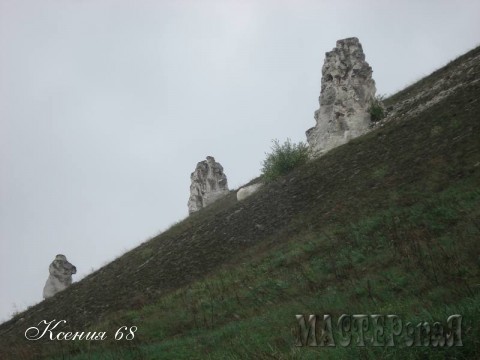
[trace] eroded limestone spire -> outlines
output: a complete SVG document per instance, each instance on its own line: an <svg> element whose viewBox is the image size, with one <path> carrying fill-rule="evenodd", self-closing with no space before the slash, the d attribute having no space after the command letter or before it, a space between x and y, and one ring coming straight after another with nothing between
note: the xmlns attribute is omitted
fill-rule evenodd
<svg viewBox="0 0 480 360"><path fill-rule="evenodd" d="M322 69L321 90L319 99L320 107L315 113L316 126L306 131L307 139L312 156L319 156L331 149L367 132L371 122L368 110L376 92L375 83L372 77L372 69L366 61L361 44L356 37L336 41L336 47L331 51L326 53L325 61Z"/></svg>
<svg viewBox="0 0 480 360"><path fill-rule="evenodd" d="M190 197L188 203L189 214L199 210L202 208L207 206L225 195L229 193L227 178L223 171L223 168L221 164L215 161L214 157L210 156L207 156L206 160L199 162L196 167L195 171L191 174Z"/></svg>

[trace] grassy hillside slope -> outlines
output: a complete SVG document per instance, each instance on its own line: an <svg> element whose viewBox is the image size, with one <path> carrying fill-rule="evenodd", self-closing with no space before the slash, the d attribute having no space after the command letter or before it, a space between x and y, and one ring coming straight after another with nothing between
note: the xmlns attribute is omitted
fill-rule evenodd
<svg viewBox="0 0 480 360"><path fill-rule="evenodd" d="M300 168L238 204L234 193L183 221L114 261L66 290L18 315L0 326L0 359L56 358L95 359L244 359L384 358L480 358L480 47L386 100L391 113L384 123L372 132L332 151ZM295 314L331 314L335 317L341 314L397 314L407 321L445 321L449 314L463 314L463 347L442 348L424 347L348 347L320 348L294 347L298 329ZM108 340L96 342L26 341L24 330L45 320L64 319L69 323L61 329L72 331L108 331ZM139 327L132 341L113 341L114 332L122 325Z"/></svg>

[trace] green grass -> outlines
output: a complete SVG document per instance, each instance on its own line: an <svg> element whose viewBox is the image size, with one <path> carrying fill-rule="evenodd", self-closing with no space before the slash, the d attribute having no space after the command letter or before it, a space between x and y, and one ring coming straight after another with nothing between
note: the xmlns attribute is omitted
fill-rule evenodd
<svg viewBox="0 0 480 360"><path fill-rule="evenodd" d="M431 355L435 358L471 358L480 356L479 329L468 331L480 317L480 295L473 283L479 280L477 241L480 237L480 229L476 222L480 215L480 191L471 190L472 182L466 181L411 206L388 208L360 221L343 226L336 225L325 228L322 232L307 231L261 255L254 247L247 256L252 260L241 265L223 269L214 275L178 290L141 309L123 313L116 318L112 326L107 322L102 328L114 328L120 324L139 324L137 353L146 359L183 359L206 358L219 359L272 358L314 359L320 357L330 359L354 359L368 356L421 359ZM329 349L323 348L296 348L294 344L297 330L294 314L331 314L337 317L347 311L351 313L364 313L397 314L407 321L445 321L449 315L459 313L464 316L465 346L431 350L422 348L363 349L354 347ZM84 349L86 355L79 355L74 359L90 359L93 354ZM99 352L94 358L109 358ZM116 343L110 351L117 352ZM419 268L423 271L410 271Z"/></svg>

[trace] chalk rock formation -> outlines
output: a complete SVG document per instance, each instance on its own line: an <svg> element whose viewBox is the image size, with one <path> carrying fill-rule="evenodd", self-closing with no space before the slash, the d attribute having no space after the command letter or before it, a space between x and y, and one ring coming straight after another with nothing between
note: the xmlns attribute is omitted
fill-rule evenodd
<svg viewBox="0 0 480 360"><path fill-rule="evenodd" d="M190 196L188 203L189 214L190 214L203 208L229 193L227 178L223 171L223 168L221 164L215 161L214 157L210 156L207 156L206 160L198 163L195 170L191 175Z"/></svg>
<svg viewBox="0 0 480 360"><path fill-rule="evenodd" d="M322 69L321 90L319 99L320 107L315 113L316 126L310 129L306 133L312 156L318 156L333 148L367 132L371 123L368 108L376 93L375 83L372 77L372 69L366 61L361 44L357 38L353 37L337 41L336 46L332 51L326 53L325 61Z"/></svg>
<svg viewBox="0 0 480 360"><path fill-rule="evenodd" d="M239 201L243 200L251 195L260 189L263 185L263 183L258 183L240 188L237 192L237 200Z"/></svg>
<svg viewBox="0 0 480 360"><path fill-rule="evenodd" d="M49 267L49 272L50 274L47 280L43 290L43 298L49 298L55 295L56 293L65 289L72 284L72 274L76 274L76 267L67 261L66 257L64 255L58 254L54 260Z"/></svg>

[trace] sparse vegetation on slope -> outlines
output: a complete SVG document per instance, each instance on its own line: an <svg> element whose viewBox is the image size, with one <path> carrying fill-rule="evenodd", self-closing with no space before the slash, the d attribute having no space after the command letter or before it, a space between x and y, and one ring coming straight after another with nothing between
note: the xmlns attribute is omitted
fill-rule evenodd
<svg viewBox="0 0 480 360"><path fill-rule="evenodd" d="M381 120L385 117L385 109L383 104L384 96L382 95L377 95L372 101L369 108L369 112L371 117L371 121L375 123Z"/></svg>
<svg viewBox="0 0 480 360"><path fill-rule="evenodd" d="M385 210L348 224L335 223L318 231L305 230L276 246L272 243L251 249L245 254L250 260L240 265L225 267L212 276L173 292L156 303L138 310L128 311L104 324L104 328L115 328L125 323L142 324L143 331L134 355L141 354L143 358L183 359L196 358L236 359L252 358L266 359L276 356L280 358L307 359L327 358L356 359L370 355L380 359L385 349L338 348L334 350L293 347L297 334L294 319L294 314L327 313L337 317L343 313L396 314L412 322L445 320L450 314L461 313L464 317L464 327L474 329L463 339L478 345L479 331L473 320L480 318L479 295L469 282L476 272L467 266L476 261L476 244L471 238L480 234L473 220L479 216L480 192L471 190L472 183L467 182L452 188L438 196L427 197L418 203L407 206L393 205ZM389 357L424 359L429 351L422 348L388 349ZM448 356L475 358L479 347L470 346L463 348L451 348ZM76 359L88 359L91 355L86 348L79 348L86 353ZM112 345L105 354L115 353L120 350ZM470 213L477 208L475 214L462 219L461 213ZM100 351L97 358L104 358Z"/></svg>
<svg viewBox="0 0 480 360"><path fill-rule="evenodd" d="M0 326L0 359L54 358L97 359L270 359L357 359L361 358L424 359L480 359L480 261L478 247L480 236L480 81L473 80L480 78L479 64L475 63L469 73L455 75L463 84L424 111L412 114L414 106L404 91L384 101L394 107L396 99L404 105L397 111L397 117L380 128L294 170L283 178L266 185L253 196L238 204L234 193L198 212L51 299L41 303ZM296 314L330 314L337 316L343 313L396 314L408 321L445 321L448 315L458 313L464 316L463 347L440 348L426 347L351 347L319 348L295 347L297 331ZM27 342L23 336L25 329L44 319L67 319L71 331L103 330L111 334L109 340L96 343ZM448 69L438 71L410 88L407 93L426 96L429 84L449 75ZM114 342L113 335L122 324L139 326L133 341ZM478 48L447 66L454 69L480 55Z"/></svg>
<svg viewBox="0 0 480 360"><path fill-rule="evenodd" d="M293 143L288 139L282 144L280 144L279 140L275 139L271 148L272 152L267 154L267 156L263 163L262 172L262 176L266 182L272 181L291 172L295 168L300 166L306 163L308 159L308 148L306 144L302 142L297 144Z"/></svg>

